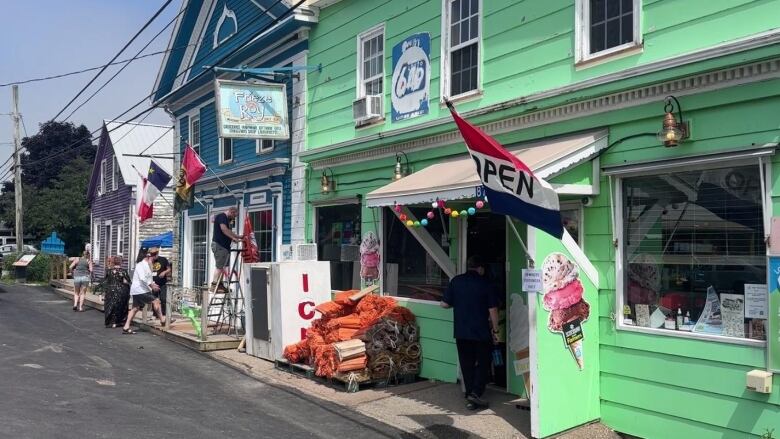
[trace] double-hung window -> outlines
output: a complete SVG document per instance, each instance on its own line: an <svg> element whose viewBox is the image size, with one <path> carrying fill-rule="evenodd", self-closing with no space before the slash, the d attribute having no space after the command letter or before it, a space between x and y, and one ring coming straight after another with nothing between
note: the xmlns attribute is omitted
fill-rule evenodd
<svg viewBox="0 0 780 439"><path fill-rule="evenodd" d="M191 118L189 135L190 133L190 145L199 156L200 154L200 120L198 116L195 116Z"/></svg>
<svg viewBox="0 0 780 439"><path fill-rule="evenodd" d="M220 145L220 164L225 164L233 162L233 144L234 140L231 138L221 138Z"/></svg>
<svg viewBox="0 0 780 439"><path fill-rule="evenodd" d="M620 327L624 328L693 337L710 337L735 340L742 339L765 340L767 316L767 274L764 205L767 201L762 189L760 163L734 162L701 169L690 166L627 175L618 180L620 206L616 211L619 238L618 307L621 311Z"/></svg>
<svg viewBox="0 0 780 439"><path fill-rule="evenodd" d="M275 147L275 140L271 139L258 139L256 142L256 154L262 154L267 153L273 151Z"/></svg>
<svg viewBox="0 0 780 439"><path fill-rule="evenodd" d="M384 62L384 24L381 24L363 33L358 36L358 64L357 68L358 72L358 98L374 95L383 96Z"/></svg>
<svg viewBox="0 0 780 439"><path fill-rule="evenodd" d="M576 36L576 61L581 62L618 52L641 45L641 36L639 14L641 7L641 0L577 0L575 27L577 31Z"/></svg>
<svg viewBox="0 0 780 439"><path fill-rule="evenodd" d="M120 175L120 170L117 158L115 155L112 164L112 190L117 190L119 185Z"/></svg>
<svg viewBox="0 0 780 439"><path fill-rule="evenodd" d="M455 97L477 91L479 90L480 70L481 0L444 0L444 34L443 49L442 95L448 97Z"/></svg>
<svg viewBox="0 0 780 439"><path fill-rule="evenodd" d="M102 195L106 193L108 187L106 183L107 175L107 163L106 159L101 159L100 171L99 194Z"/></svg>

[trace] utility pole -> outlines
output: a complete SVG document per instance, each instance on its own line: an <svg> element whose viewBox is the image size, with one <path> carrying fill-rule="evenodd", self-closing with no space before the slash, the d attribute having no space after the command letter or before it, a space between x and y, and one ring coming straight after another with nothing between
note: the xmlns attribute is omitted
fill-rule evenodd
<svg viewBox="0 0 780 439"><path fill-rule="evenodd" d="M17 251L21 251L24 249L23 234L22 197L21 164L21 140L20 127L19 98L18 85L13 85L12 90L12 100L14 131L14 176L15 198L15 222L16 244Z"/></svg>

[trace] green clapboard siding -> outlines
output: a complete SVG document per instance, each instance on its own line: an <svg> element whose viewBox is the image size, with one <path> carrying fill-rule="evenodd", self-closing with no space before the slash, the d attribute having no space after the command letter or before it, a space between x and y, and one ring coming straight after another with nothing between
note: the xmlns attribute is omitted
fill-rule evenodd
<svg viewBox="0 0 780 439"><path fill-rule="evenodd" d="M438 303L428 303L406 300L398 297L399 304L408 308L415 314L420 330L420 339L423 357L420 376L424 378L437 380L445 382L455 382L457 378L457 352L453 338L452 311L440 307Z"/></svg>

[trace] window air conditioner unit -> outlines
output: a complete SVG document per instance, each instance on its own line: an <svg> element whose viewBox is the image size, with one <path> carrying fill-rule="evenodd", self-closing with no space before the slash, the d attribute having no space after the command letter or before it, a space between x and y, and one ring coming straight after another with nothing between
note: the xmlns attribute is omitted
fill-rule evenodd
<svg viewBox="0 0 780 439"><path fill-rule="evenodd" d="M361 124L371 120L382 118L382 96L378 95L368 95L358 99L353 102L353 116L356 124Z"/></svg>
<svg viewBox="0 0 780 439"><path fill-rule="evenodd" d="M298 261L313 260L317 260L318 256L317 251L317 244L296 244L294 248L294 260Z"/></svg>

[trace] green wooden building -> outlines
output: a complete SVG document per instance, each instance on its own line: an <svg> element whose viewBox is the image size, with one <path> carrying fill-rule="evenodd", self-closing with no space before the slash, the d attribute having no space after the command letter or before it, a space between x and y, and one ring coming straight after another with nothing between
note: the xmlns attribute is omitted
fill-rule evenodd
<svg viewBox="0 0 780 439"><path fill-rule="evenodd" d="M306 194L306 239L318 245L318 258L332 261L333 286L346 290L360 283L355 264L342 250L371 230L382 240L381 290L413 309L419 319L423 344L422 376L454 383L458 374L450 311L437 305L450 277L465 270L466 257L479 253L489 264L489 276L504 291L505 369L494 368L494 383L512 393L530 396L532 435L542 438L596 419L616 430L641 437L743 438L780 430L780 384L776 378L768 394L746 389L746 373L767 368L767 265L772 217L780 214L780 161L775 155L780 129L780 0L414 0L318 0L319 22L309 35L308 65L322 65L321 71L308 73L306 100ZM476 208L482 197L473 166L443 99L450 98L462 116L496 138L559 192L565 227L573 239L567 245L535 229L491 213L489 204ZM578 313L583 340L566 344L567 326L554 324L562 310L546 310L542 293L522 293L521 272L531 261L541 268L552 254L576 262L584 294ZM431 205L442 201L447 209L476 212L453 218ZM569 348L581 344L579 363ZM409 221L427 221L427 226L406 226Z"/></svg>

